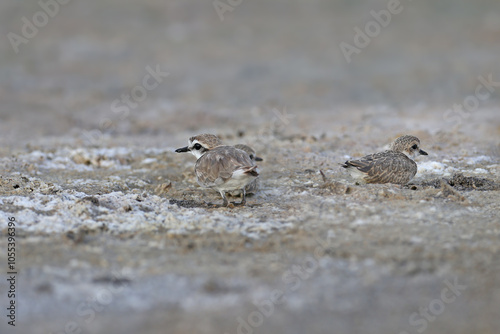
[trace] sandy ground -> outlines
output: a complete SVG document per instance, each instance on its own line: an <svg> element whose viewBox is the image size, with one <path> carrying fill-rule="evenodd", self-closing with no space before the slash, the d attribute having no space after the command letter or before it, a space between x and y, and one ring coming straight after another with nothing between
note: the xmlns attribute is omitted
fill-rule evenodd
<svg viewBox="0 0 500 334"><path fill-rule="evenodd" d="M210 1L73 1L65 5L15 53L7 37L0 46L0 268L0 308L8 307L7 238L9 217L16 218L16 328L1 311L0 333L493 333L500 327L500 125L499 91L500 18L497 1L401 1L402 10L347 63L339 45L344 42L354 45L355 28L374 20L369 11L387 8L387 1L244 1L225 13L222 22ZM249 198L247 207L215 208L205 204L223 202L218 194L196 185L193 156L173 153L192 135L205 132L218 134L226 144L250 143L262 158L259 192ZM408 186L357 185L337 163L384 149L400 134L416 134L429 155L417 158L419 173ZM30 19L41 9L37 2L8 1L0 4L0 35L22 34L23 16ZM145 77L152 71L163 73L154 89ZM121 96L139 94L141 88L147 94L125 104ZM449 111L453 106L468 103L471 110ZM492 86L477 89L491 75Z"/></svg>

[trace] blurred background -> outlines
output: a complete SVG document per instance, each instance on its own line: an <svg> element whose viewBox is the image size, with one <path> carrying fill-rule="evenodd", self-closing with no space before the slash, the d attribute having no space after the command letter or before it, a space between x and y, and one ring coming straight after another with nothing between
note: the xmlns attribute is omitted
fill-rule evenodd
<svg viewBox="0 0 500 334"><path fill-rule="evenodd" d="M496 0L377 0L141 0L1 0L0 5L0 149L2 215L16 214L22 239L19 321L32 333L60 332L73 318L89 333L158 333L175 326L173 333L237 333L238 317L253 314L255 300L266 298L275 287L283 288L282 275L294 264L311 257L319 239L331 240L334 249L318 262L322 268L298 292L289 294L287 303L260 330L269 333L367 333L416 332L418 327L408 322L409 316L439 297L444 277L457 277L471 286L460 302L450 306L426 333L495 333L498 329L498 275L480 276L498 257L498 192L459 192L442 187L438 180L450 170L468 172L498 180L500 152L500 2ZM184 146L189 136L208 131L228 139L255 143L258 154L263 156L262 191L250 200L257 206L231 211L177 206L170 201L203 203L208 197L196 185L192 156L174 155L173 148ZM416 191L354 186L336 163L376 151L404 132L418 135L429 155L418 162L424 178L437 180L437 188ZM101 287L118 282L130 284L93 322L77 311ZM326 189L319 173L320 167L333 182ZM127 268L121 281L108 272ZM13 329L2 319L0 333Z"/></svg>
<svg viewBox="0 0 500 334"><path fill-rule="evenodd" d="M378 114L388 118L409 116L412 121L407 127L419 127L417 112L429 120L421 127L431 131L455 124L444 120L444 112L474 92L480 75L500 81L500 2L493 0L466 1L444 0L402 1L386 26L373 26L367 45L350 54L350 63L340 49L343 42L355 47L356 27L365 32L366 23L376 20L371 12L387 11L389 0L348 1L245 0L241 1L195 1L119 0L85 1L74 0L62 5L48 7L49 16L39 12L44 10L37 1L4 0L0 5L0 115L0 142L4 148L32 142L42 143L50 137L64 137L65 142L80 145L92 144L85 131L100 130L105 141L109 137L141 142L153 136L184 132L194 133L207 129L220 129L222 123L230 124L227 131L243 129L258 131L264 119L270 120L269 108L286 109L297 117L294 125L306 131L333 132L336 120L347 125L371 118L376 125ZM168 77L136 104L132 103L126 116L113 110L113 102L142 83L149 66L169 73ZM496 91L478 106L483 110L466 122L474 128L498 125L498 99ZM324 115L337 115L325 123ZM98 139L93 145L106 143Z"/></svg>

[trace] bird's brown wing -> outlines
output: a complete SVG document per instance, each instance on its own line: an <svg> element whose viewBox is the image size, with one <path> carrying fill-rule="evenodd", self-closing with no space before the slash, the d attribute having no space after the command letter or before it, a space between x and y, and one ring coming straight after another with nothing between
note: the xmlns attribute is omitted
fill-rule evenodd
<svg viewBox="0 0 500 334"><path fill-rule="evenodd" d="M220 146L211 150L197 160L195 167L195 172L200 184L206 187L212 187L222 184L228 180L237 169L246 169L251 170L255 165L247 153L243 151L230 146Z"/></svg>
<svg viewBox="0 0 500 334"><path fill-rule="evenodd" d="M356 168L367 175L363 179L368 183L391 183L402 184L406 183L415 175L417 167L415 163L405 155L403 153L390 151L387 151L366 156L358 160L346 161L345 165Z"/></svg>
<svg viewBox="0 0 500 334"><path fill-rule="evenodd" d="M376 154L372 154L362 157L361 159L355 160L349 160L345 162L342 166L345 168L355 168L364 173L369 173L370 170L373 166L374 156L375 158Z"/></svg>
<svg viewBox="0 0 500 334"><path fill-rule="evenodd" d="M371 167L367 174L367 177L365 178L366 182L371 183L387 183L394 179L394 177L401 169L400 157L396 157L391 154L385 154L374 157Z"/></svg>

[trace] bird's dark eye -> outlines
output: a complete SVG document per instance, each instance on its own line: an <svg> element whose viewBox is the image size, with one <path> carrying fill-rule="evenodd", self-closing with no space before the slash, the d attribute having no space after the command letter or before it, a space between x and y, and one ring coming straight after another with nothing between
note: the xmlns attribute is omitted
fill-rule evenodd
<svg viewBox="0 0 500 334"><path fill-rule="evenodd" d="M252 159L254 159L254 155L251 154L249 155L250 159L254 160Z"/></svg>
<svg viewBox="0 0 500 334"><path fill-rule="evenodd" d="M415 143L412 147L412 149L416 150L418 147L417 143L416 145Z"/></svg>
<svg viewBox="0 0 500 334"><path fill-rule="evenodd" d="M192 147L196 150L199 150L203 147L198 143L197 143Z"/></svg>

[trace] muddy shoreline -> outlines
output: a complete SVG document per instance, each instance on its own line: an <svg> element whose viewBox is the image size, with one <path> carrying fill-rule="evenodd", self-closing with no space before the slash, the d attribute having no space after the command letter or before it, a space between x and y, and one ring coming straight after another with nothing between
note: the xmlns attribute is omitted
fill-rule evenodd
<svg viewBox="0 0 500 334"><path fill-rule="evenodd" d="M387 9L387 1L310 1L283 0L242 2L221 21L211 1L71 1L15 53L7 39L0 46L0 268L0 308L7 307L6 280L9 217L16 218L16 328L9 325L5 316L0 317L0 333L297 333L427 333L497 333L500 326L500 118L498 84L500 20L497 1L401 1L403 9L347 63L339 44L354 43L355 27L363 28L376 12ZM215 133L227 144L249 143L262 158L259 192L248 198L246 207L218 208L205 204L222 202L219 194L199 187L194 176L194 157L173 152L198 133ZM386 149L390 142L402 134L416 135L428 156L417 157L418 173L408 186L357 185L338 163ZM39 3L8 0L0 3L0 35L22 32L22 16L30 20L40 9ZM165 73L153 90L151 72ZM479 87L486 79L494 83Z"/></svg>

